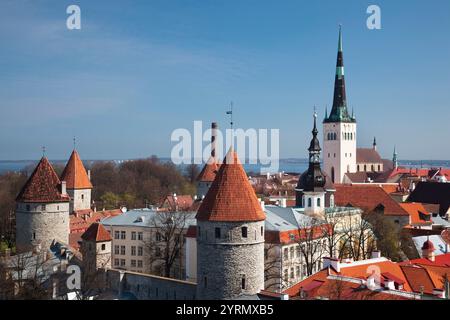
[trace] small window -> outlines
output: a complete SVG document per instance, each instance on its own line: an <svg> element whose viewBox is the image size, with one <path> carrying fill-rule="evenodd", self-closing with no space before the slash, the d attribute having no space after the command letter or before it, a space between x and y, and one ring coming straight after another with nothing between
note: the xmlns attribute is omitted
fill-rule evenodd
<svg viewBox="0 0 450 320"><path fill-rule="evenodd" d="M138 240L142 241L143 239L143 232L138 232Z"/></svg>
<svg viewBox="0 0 450 320"><path fill-rule="evenodd" d="M125 246L121 246L121 249L120 247L121 250L120 249L121 254L121 255L125 255L126 253L126 247Z"/></svg>
<svg viewBox="0 0 450 320"><path fill-rule="evenodd" d="M143 256L143 247L139 246L141 247L138 247L138 256Z"/></svg>
<svg viewBox="0 0 450 320"><path fill-rule="evenodd" d="M216 239L220 239L221 237L221 229L219 228L215 228L215 237Z"/></svg>
<svg viewBox="0 0 450 320"><path fill-rule="evenodd" d="M207 288L208 282L207 281L207 277L204 277L204 287Z"/></svg>
<svg viewBox="0 0 450 320"><path fill-rule="evenodd" d="M156 240L156 241L160 242L162 238L160 233L158 231L155 236Z"/></svg>
<svg viewBox="0 0 450 320"><path fill-rule="evenodd" d="M242 237L245 238L247 238L248 234L248 228L246 227L242 227L241 229L242 233Z"/></svg>
<svg viewBox="0 0 450 320"><path fill-rule="evenodd" d="M118 245L115 245L114 248L114 253L117 255L121 254L120 253L120 249Z"/></svg>
<svg viewBox="0 0 450 320"><path fill-rule="evenodd" d="M126 260L125 259L121 259L120 262L120 264L123 268L126 264Z"/></svg>
<svg viewBox="0 0 450 320"><path fill-rule="evenodd" d="M33 232L33 240L36 240L36 234L37 233Z"/></svg>
<svg viewBox="0 0 450 320"><path fill-rule="evenodd" d="M119 231L115 231L114 236L115 234L115 239L119 239L120 237L120 232Z"/></svg>
<svg viewBox="0 0 450 320"><path fill-rule="evenodd" d="M143 268L143 261L142 260L138 260L137 262L138 268Z"/></svg>
<svg viewBox="0 0 450 320"><path fill-rule="evenodd" d="M81 194L81 199L83 202L84 198L84 194Z"/></svg>
<svg viewBox="0 0 450 320"><path fill-rule="evenodd" d="M245 290L246 288L246 280L245 275L242 275L241 280L241 286L242 290Z"/></svg>
<svg viewBox="0 0 450 320"><path fill-rule="evenodd" d="M264 234L264 228L265 227L261 226L261 236L265 235Z"/></svg>
<svg viewBox="0 0 450 320"><path fill-rule="evenodd" d="M126 239L126 231L121 231L121 239L124 240Z"/></svg>
<svg viewBox="0 0 450 320"><path fill-rule="evenodd" d="M132 256L136 256L136 246L132 246L131 249L131 254Z"/></svg>
<svg viewBox="0 0 450 320"><path fill-rule="evenodd" d="M31 208L30 205L26 205L26 210L29 211L30 211Z"/></svg>
<svg viewBox="0 0 450 320"><path fill-rule="evenodd" d="M101 245L101 249L102 251L106 250L106 245L104 244Z"/></svg>
<svg viewBox="0 0 450 320"><path fill-rule="evenodd" d="M136 267L137 265L136 260L131 260L131 267Z"/></svg>
<svg viewBox="0 0 450 320"><path fill-rule="evenodd" d="M310 198L308 198L308 207L312 207L312 199Z"/></svg>
<svg viewBox="0 0 450 320"><path fill-rule="evenodd" d="M319 198L317 198L317 207L321 207L321 199Z"/></svg>
<svg viewBox="0 0 450 320"><path fill-rule="evenodd" d="M136 240L136 232L131 232L131 240Z"/></svg>
<svg viewBox="0 0 450 320"><path fill-rule="evenodd" d="M120 263L119 259L115 259L114 261L114 265L117 266L121 265L120 264Z"/></svg>

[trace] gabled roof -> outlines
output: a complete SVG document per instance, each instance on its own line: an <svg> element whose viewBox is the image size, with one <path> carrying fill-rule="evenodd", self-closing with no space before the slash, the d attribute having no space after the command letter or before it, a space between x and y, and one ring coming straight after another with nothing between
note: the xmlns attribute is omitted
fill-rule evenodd
<svg viewBox="0 0 450 320"><path fill-rule="evenodd" d="M69 195L61 195L61 183L56 173L46 157L43 157L40 161L20 192L15 201L22 202L41 203L64 202L69 201Z"/></svg>
<svg viewBox="0 0 450 320"><path fill-rule="evenodd" d="M370 185L369 186L363 185L336 185L335 202L337 206L346 206L350 205L354 207L358 207L369 212L374 210L381 205L384 207L384 215L407 216L410 214L396 202L382 187Z"/></svg>
<svg viewBox="0 0 450 320"><path fill-rule="evenodd" d="M104 228L104 226L98 223L94 223L82 234L81 238L82 240L87 241L102 242L111 241L112 239L109 232Z"/></svg>
<svg viewBox="0 0 450 320"><path fill-rule="evenodd" d="M376 149L370 148L357 148L356 153L356 162L357 164L362 163L362 164L367 163L383 163L383 161Z"/></svg>
<svg viewBox="0 0 450 320"><path fill-rule="evenodd" d="M81 160L77 151L73 150L69 160L61 176L61 181L66 181L67 189L92 189L92 185L90 181L85 168Z"/></svg>
<svg viewBox="0 0 450 320"><path fill-rule="evenodd" d="M197 213L197 219L201 220L234 222L243 221L260 221L265 220L265 215L259 203L255 193L241 164L236 153L231 148L225 158L216 176Z"/></svg>

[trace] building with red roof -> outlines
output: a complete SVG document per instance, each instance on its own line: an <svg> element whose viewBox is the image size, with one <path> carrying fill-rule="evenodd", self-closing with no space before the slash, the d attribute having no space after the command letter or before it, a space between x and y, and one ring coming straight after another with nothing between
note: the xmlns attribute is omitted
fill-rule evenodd
<svg viewBox="0 0 450 320"><path fill-rule="evenodd" d="M98 223L93 223L81 236L81 246L80 250L83 257L83 271L92 276L94 276L96 271L101 268L108 269L106 268L111 268L112 250L112 237L102 224Z"/></svg>
<svg viewBox="0 0 450 320"><path fill-rule="evenodd" d="M21 190L16 199L16 246L18 251L22 252L38 248L45 250L50 248L51 244L57 241L68 244L69 240L69 195L67 194L65 181L61 182L47 158L43 157Z"/></svg>

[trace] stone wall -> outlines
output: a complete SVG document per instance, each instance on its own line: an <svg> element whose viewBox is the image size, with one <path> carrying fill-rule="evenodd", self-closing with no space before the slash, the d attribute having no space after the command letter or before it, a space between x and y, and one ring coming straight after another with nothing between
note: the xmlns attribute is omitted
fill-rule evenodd
<svg viewBox="0 0 450 320"><path fill-rule="evenodd" d="M113 269L109 269L106 276L107 286L111 289L119 294L119 296L130 293L140 300L196 300L196 283L192 282L178 280L150 275L131 272Z"/></svg>
<svg viewBox="0 0 450 320"><path fill-rule="evenodd" d="M29 250L40 244L42 249L49 248L54 240L67 244L69 243L69 202L61 203L34 203L30 204L24 203L18 203L16 211L16 245L19 252ZM45 205L45 210L44 210L43 205Z"/></svg>
<svg viewBox="0 0 450 320"><path fill-rule="evenodd" d="M197 253L197 281L198 285L197 296L200 299L212 299L217 300L232 299L242 294L255 294L264 288L264 221L244 223L204 222L205 221L198 221ZM242 227L247 227L247 238L242 238ZM215 228L220 228L220 238L216 238ZM245 277L245 288L242 288L242 282Z"/></svg>
<svg viewBox="0 0 450 320"><path fill-rule="evenodd" d="M75 210L83 210L90 209L91 207L91 189L67 189L67 193L68 193L71 199L70 204L70 213L71 213Z"/></svg>

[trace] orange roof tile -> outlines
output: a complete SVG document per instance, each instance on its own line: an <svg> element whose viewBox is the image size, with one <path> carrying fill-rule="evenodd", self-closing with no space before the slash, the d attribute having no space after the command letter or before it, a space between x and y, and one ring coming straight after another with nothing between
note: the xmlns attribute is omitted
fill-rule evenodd
<svg viewBox="0 0 450 320"><path fill-rule="evenodd" d="M199 209L196 217L198 220L221 221L260 221L265 220L265 215L259 203L255 193L241 164L236 153L230 149L212 184Z"/></svg>
<svg viewBox="0 0 450 320"><path fill-rule="evenodd" d="M380 186L368 186L361 184L353 185L335 185L336 190L335 197L335 203L339 206L346 206L350 205L354 207L358 207L367 211L373 211L381 204L384 208L384 215L406 216L410 214L404 209Z"/></svg>
<svg viewBox="0 0 450 320"><path fill-rule="evenodd" d="M69 201L69 195L61 195L61 183L56 173L46 157L43 157L40 161L15 200L19 202L35 202L40 203L63 202Z"/></svg>
<svg viewBox="0 0 450 320"><path fill-rule="evenodd" d="M215 158L211 157L210 158L204 166L202 170L198 176L196 180L202 182L213 182L220 167L220 166L215 159Z"/></svg>
<svg viewBox="0 0 450 320"><path fill-rule="evenodd" d="M418 224L425 225L432 225L431 216L427 211L424 206L420 203L400 203L400 206L406 211L407 211L410 216L410 223L418 225Z"/></svg>
<svg viewBox="0 0 450 320"><path fill-rule="evenodd" d="M401 267L404 274L413 292L419 293L423 290L424 293L431 294L433 293L434 285L426 269L418 266L408 265L403 265Z"/></svg>
<svg viewBox="0 0 450 320"><path fill-rule="evenodd" d="M97 223L93 223L83 234L80 238L86 241L91 241L100 242L111 241L112 239L109 233L104 227L102 224Z"/></svg>
<svg viewBox="0 0 450 320"><path fill-rule="evenodd" d="M91 189L92 185L90 181L85 168L81 160L77 151L73 150L69 160L61 176L61 181L66 181L67 189Z"/></svg>

